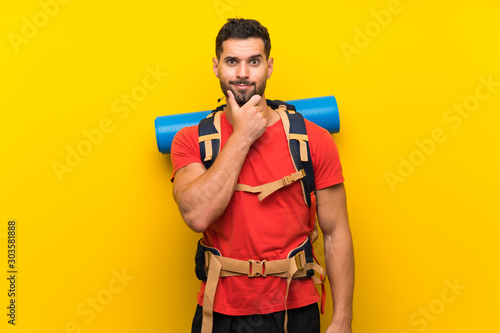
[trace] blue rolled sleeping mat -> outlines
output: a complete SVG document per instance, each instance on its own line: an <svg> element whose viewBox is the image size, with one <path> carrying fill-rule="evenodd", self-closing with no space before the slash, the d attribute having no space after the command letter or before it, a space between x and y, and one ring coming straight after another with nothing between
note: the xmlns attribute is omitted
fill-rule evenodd
<svg viewBox="0 0 500 333"><path fill-rule="evenodd" d="M326 129L331 133L338 133L340 128L338 107L334 96L319 97L286 101L287 103L295 106L297 112L301 113L303 117L316 124ZM184 127L196 125L204 118L208 116L212 110L208 111L203 111L163 116L157 117L155 120L156 135L158 150L163 154L170 154L172 141L176 133Z"/></svg>

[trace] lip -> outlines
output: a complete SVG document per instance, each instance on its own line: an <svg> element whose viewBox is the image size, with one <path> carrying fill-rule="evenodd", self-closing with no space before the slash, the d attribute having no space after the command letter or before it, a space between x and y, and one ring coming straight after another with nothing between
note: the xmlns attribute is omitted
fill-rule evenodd
<svg viewBox="0 0 500 333"><path fill-rule="evenodd" d="M250 85L234 85L233 83L233 86L239 89L243 90L248 88L252 86Z"/></svg>

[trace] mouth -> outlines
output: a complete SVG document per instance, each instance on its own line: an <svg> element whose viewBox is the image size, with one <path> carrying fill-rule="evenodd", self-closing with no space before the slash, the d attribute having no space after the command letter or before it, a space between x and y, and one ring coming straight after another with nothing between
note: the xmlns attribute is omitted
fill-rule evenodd
<svg viewBox="0 0 500 333"><path fill-rule="evenodd" d="M253 86L254 86L254 84L250 82L230 82L230 84L234 86L236 88L241 90L245 90Z"/></svg>

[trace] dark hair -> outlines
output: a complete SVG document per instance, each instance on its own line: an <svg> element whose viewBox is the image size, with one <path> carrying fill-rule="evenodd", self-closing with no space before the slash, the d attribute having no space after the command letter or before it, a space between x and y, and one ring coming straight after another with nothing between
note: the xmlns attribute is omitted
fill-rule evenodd
<svg viewBox="0 0 500 333"><path fill-rule="evenodd" d="M221 28L216 38L216 56L219 61L223 50L222 46L223 42L229 39L261 38L264 43L264 51L267 59L269 59L271 47L271 42L267 28L263 26L257 21L252 19L234 18L229 18L227 23Z"/></svg>

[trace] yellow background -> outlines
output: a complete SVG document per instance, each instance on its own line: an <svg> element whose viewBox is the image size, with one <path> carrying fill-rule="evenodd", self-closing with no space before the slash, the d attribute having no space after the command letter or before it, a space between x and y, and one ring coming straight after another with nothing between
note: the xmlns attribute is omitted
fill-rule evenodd
<svg viewBox="0 0 500 333"><path fill-rule="evenodd" d="M153 120L156 116L212 109L221 95L219 84L211 70L215 36L227 17L256 18L270 29L276 70L268 83L267 98L288 100L335 94L340 110L341 132L335 135L343 164L357 261L353 332L413 333L430 332L497 332L500 328L498 319L500 288L498 266L499 244L499 125L500 86L478 88L482 78L500 82L499 3L495 0L440 2L426 0L376 1L252 1L248 0L192 1L69 1L56 7L51 0L0 2L0 105L1 165L0 254L2 270L0 288L1 332L189 332L198 284L193 272L193 257L197 235L184 226L171 195L171 158L157 153ZM16 326L7 325L6 237L7 222L13 218L18 226ZM487 95L460 124L444 119L454 104L473 103L476 89ZM68 147L89 153L70 171L57 176L53 162L65 164ZM116 111L122 95L148 93L137 105ZM391 186L387 179L411 157L417 165ZM163 72L154 89L140 90L149 69ZM84 131L95 133L104 120L107 130L89 149ZM437 128L447 139L433 145L428 142ZM340 46L348 44L358 50L347 57ZM323 331L332 314L330 297L327 314L323 318ZM390 18L379 15L390 8L395 9ZM426 156L416 142L428 143ZM448 284L458 284L460 289L451 289ZM359 31L370 32L364 40Z"/></svg>

